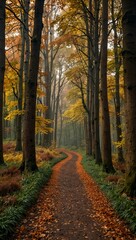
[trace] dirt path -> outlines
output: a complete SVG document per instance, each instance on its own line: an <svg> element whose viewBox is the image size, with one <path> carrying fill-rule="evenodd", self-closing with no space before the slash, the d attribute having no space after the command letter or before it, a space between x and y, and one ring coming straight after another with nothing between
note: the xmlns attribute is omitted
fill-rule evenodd
<svg viewBox="0 0 136 240"><path fill-rule="evenodd" d="M99 225L93 220L91 216L92 212L90 201L86 196L86 192L78 174L76 168L76 164L78 157L73 153L68 153L68 158L55 166L51 179L48 184L43 190L38 201L37 205L32 208L28 214L26 220L25 218L22 225L19 229L18 227L16 236L13 236L13 239L27 240L28 239L44 239L63 240L61 239L70 240L80 240L87 239L91 240L98 239L104 239L102 232Z"/></svg>
<svg viewBox="0 0 136 240"><path fill-rule="evenodd" d="M69 158L57 164L54 168L52 176L48 184L42 191L38 200L37 204L33 207L31 209L24 220L20 228L18 228L16 233L13 237L13 239L22 240L35 240L39 239L54 240L82 240L87 239L91 240L110 239L126 240L131 239L135 239L128 236L128 238L123 238L120 234L118 239L110 236L104 236L102 228L99 222L94 216L95 215L89 195L85 186L83 182L86 178L84 174L86 174L80 165L81 157L80 155L73 152L67 152ZM91 180L87 180L86 184Z"/></svg>

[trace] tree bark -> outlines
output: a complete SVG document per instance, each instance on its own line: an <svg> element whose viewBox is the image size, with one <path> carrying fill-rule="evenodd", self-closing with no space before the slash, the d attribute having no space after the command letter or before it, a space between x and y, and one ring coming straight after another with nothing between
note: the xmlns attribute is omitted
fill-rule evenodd
<svg viewBox="0 0 136 240"><path fill-rule="evenodd" d="M25 36L24 31L25 33L24 26L23 27L21 23L21 51L20 62L19 79L18 96L18 110L21 111L22 111L22 106L23 90L23 78L24 62L24 58L25 42ZM17 120L16 118L17 123L16 130L16 146L15 150L18 151L22 151L22 114L18 114L20 115L17 115ZM24 23L24 16L25 12L21 17L22 22Z"/></svg>
<svg viewBox="0 0 136 240"><path fill-rule="evenodd" d="M51 100L50 102L51 96L51 76L49 68L48 50L47 50L45 54L45 67L47 74L47 76L45 76L46 92L45 100L45 104L47 107L47 109L45 113L45 119L51 119ZM44 138L42 139L44 139L43 146L47 147L47 148L51 146L52 138L51 140L52 135L49 131L47 134L44 134ZM50 127L51 127L51 123L47 126ZM46 48L48 49L48 47Z"/></svg>
<svg viewBox="0 0 136 240"><path fill-rule="evenodd" d="M25 0L25 4L24 8L25 6L24 21L25 27L24 31L25 45L25 51L24 68L24 111L26 107L26 84L29 77L29 70L30 54L30 48L29 31L29 16L30 4L30 0ZM24 156L23 154L23 158L20 168L21 171L24 171L25 167L25 161Z"/></svg>
<svg viewBox="0 0 136 240"><path fill-rule="evenodd" d="M126 159L127 165L126 184L125 189L128 195L132 197L136 196L136 100L135 102L136 94L136 1L134 0L129 1L127 0L122 0L122 4L123 16L122 20L123 34L123 58L124 72L125 88L126 120Z"/></svg>
<svg viewBox="0 0 136 240"><path fill-rule="evenodd" d="M53 137L53 141L55 145L56 148L57 142L57 138L58 122L58 113L59 105L60 97L60 93L62 85L61 86L62 71L62 66L60 62L59 64L59 73L58 84L57 95L55 100L56 104L55 105L54 120L54 130Z"/></svg>
<svg viewBox="0 0 136 240"><path fill-rule="evenodd" d="M58 139L58 146L59 148L62 144L62 136L63 122L62 111L62 107L60 102L59 107L60 121L60 128L59 132L60 132Z"/></svg>
<svg viewBox="0 0 136 240"><path fill-rule="evenodd" d="M119 87L120 79L119 74L121 63L118 51L118 46L117 42L118 38L117 33L117 28L114 15L114 4L115 4L114 0L112 0L112 20L113 24L114 38L114 49L115 67L115 111L116 123L117 141L120 142L122 141L122 131L121 126L120 109L120 94ZM124 162L123 151L122 146L116 150L118 150L118 161L120 162Z"/></svg>
<svg viewBox="0 0 136 240"><path fill-rule="evenodd" d="M84 14L84 20L86 28L87 44L87 56L88 60L87 73L87 85L86 89L87 95L86 105L87 109L87 126L86 126L88 130L86 133L86 154L88 155L92 155L92 141L93 143L92 134L92 120L93 122L92 115L92 108L93 110L92 100L93 96L92 91L93 86L92 88L93 83L92 78L93 74L92 73L92 45L91 41L92 35L92 20L90 16L90 12L92 11L92 0L89 0L88 6L89 10L89 12L88 14L87 7L84 2L85 1L81 1Z"/></svg>
<svg viewBox="0 0 136 240"><path fill-rule="evenodd" d="M25 4L24 8L25 6L24 21L25 27L24 31L25 43L25 54L24 69L24 82L26 86L26 84L27 80L29 76L29 71L30 55L30 46L29 31L29 18L30 4L30 0L25 0ZM25 101L24 103L24 110L25 108ZM24 93L26 93L25 89L24 88ZM23 87L27 88L25 86ZM27 98L25 97L24 97L25 99Z"/></svg>
<svg viewBox="0 0 136 240"><path fill-rule="evenodd" d="M94 73L95 77L94 100L95 104L94 105L94 119L95 137L95 160L97 164L101 164L102 162L100 147L100 134L99 117L99 108L100 110L99 103L99 80L100 82L99 75L100 62L99 59L99 51L98 47L99 43L98 24L99 20L99 13L100 1L98 0L96 1L95 2L95 31L94 42L95 60L95 66Z"/></svg>
<svg viewBox="0 0 136 240"><path fill-rule="evenodd" d="M35 139L35 134L36 104L37 83L38 74L39 62L40 47L41 41L41 35L43 26L42 21L43 8L44 4L44 0L36 0L35 3L34 27L33 34L31 42L31 51L30 62L29 77L27 82L26 83L26 105L24 117L24 125L23 146L23 157L25 161L25 169L28 171L33 171L37 170L36 160Z"/></svg>
<svg viewBox="0 0 136 240"><path fill-rule="evenodd" d="M112 163L111 148L111 144L110 125L109 109L108 105L107 86L107 50L108 30L108 2L107 0L103 0L102 3L103 8L102 17L102 43L101 62L101 99L102 119L102 155L103 167L104 171L109 172L107 173L114 172L114 169Z"/></svg>
<svg viewBox="0 0 136 240"><path fill-rule="evenodd" d="M3 90L4 82L5 64L5 8L6 0L2 0L4 1L0 1L0 165L4 164L3 151Z"/></svg>
<svg viewBox="0 0 136 240"><path fill-rule="evenodd" d="M51 19L49 19L49 14L47 14L46 13L45 20L45 29L44 29L46 36L45 43L45 47L43 55L44 57L44 70L46 73L45 79L44 79L46 87L46 91L45 100L44 104L47 106L47 109L45 113L45 119L50 119L52 118L51 105L51 89L52 71L53 62L52 55L52 50L50 54L49 53L49 43L51 39L50 33L51 31L51 27L50 25ZM47 147L47 148L51 146L52 142L52 133L50 132L46 133L48 134L44 134L43 139L43 146ZM45 10L49 13L50 9L49 10L49 6L47 6L47 10ZM51 122L48 126L48 127L52 127L52 123ZM50 58L51 56L51 60Z"/></svg>

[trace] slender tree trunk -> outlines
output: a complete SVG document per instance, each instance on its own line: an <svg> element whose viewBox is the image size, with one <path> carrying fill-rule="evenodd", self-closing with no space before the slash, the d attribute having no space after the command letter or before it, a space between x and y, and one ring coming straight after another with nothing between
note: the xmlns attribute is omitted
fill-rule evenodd
<svg viewBox="0 0 136 240"><path fill-rule="evenodd" d="M114 11L114 4L115 4L114 0L112 0L112 19L113 23L114 39L114 48L115 66L115 111L116 123L117 141L120 142L122 141L122 131L121 126L120 109L120 99L119 82L120 82L119 73L121 62L119 59L121 57L119 57L117 41L118 40L117 31L117 27L115 22ZM123 152L122 145L119 149L118 147L118 161L120 162L124 162Z"/></svg>
<svg viewBox="0 0 136 240"><path fill-rule="evenodd" d="M29 16L30 4L30 0L25 0L25 11L24 18L25 30L24 28L25 32L24 30L25 44L25 54L24 69L24 78L25 86L29 75L29 70L30 54L30 46L29 31ZM25 102L24 104L24 110L25 108ZM25 89L24 92L25 94Z"/></svg>
<svg viewBox="0 0 136 240"><path fill-rule="evenodd" d="M24 5L25 9L24 18L25 29L24 33L25 41L25 52L24 69L24 111L26 108L26 86L29 76L29 70L30 54L30 48L29 31L29 12L30 4L30 0L25 0ZM23 156L22 162L20 168L21 171L24 171L25 167L25 164L24 153Z"/></svg>
<svg viewBox="0 0 136 240"><path fill-rule="evenodd" d="M47 72L47 76L45 76L46 92L45 100L45 104L47 107L47 109L45 113L45 118L47 119L51 119L51 105L50 101L51 97L51 79L49 67L48 49L48 45L46 50L45 57L45 71ZM44 140L43 145L46 147L50 147L51 145L51 134L49 131L46 135L45 133L43 140ZM51 124L47 125L50 127L51 127Z"/></svg>
<svg viewBox="0 0 136 240"><path fill-rule="evenodd" d="M2 0L4 1L0 1L0 165L3 164L4 164L3 151L3 90L4 82L5 64L5 8L6 0Z"/></svg>
<svg viewBox="0 0 136 240"><path fill-rule="evenodd" d="M44 103L47 107L47 109L45 113L45 119L51 119L52 115L51 108L51 86L52 64L52 60L50 59L49 50L49 40L52 40L50 39L51 37L49 36L53 34L50 34L51 29L50 28L50 22L49 15L48 13L45 17L45 29L44 29L46 36L45 42L44 59L45 67L44 65L44 70L46 73L45 79L44 79L46 87L45 103ZM47 134L44 134L43 141L43 146L47 147L47 148L51 146L52 140L52 133L48 132ZM51 122L48 126L48 127L52 127L52 126ZM47 12L49 12L50 11L47 5ZM52 54L51 55L52 57Z"/></svg>
<svg viewBox="0 0 136 240"><path fill-rule="evenodd" d="M87 16L86 17L86 31L87 35L88 49L88 69L87 86L87 107L89 111L88 112L88 117L87 121L88 125L88 155L92 155L92 144L93 146L92 131L93 131L92 127L93 115L92 117L93 109L93 82L92 75L93 77L92 70L92 52L91 48L92 48L91 44L92 26L92 19ZM92 10L92 0L89 0L89 7L90 13Z"/></svg>
<svg viewBox="0 0 136 240"><path fill-rule="evenodd" d="M102 3L103 8L102 17L102 43L101 62L101 99L102 119L102 155L103 167L104 171L109 172L114 172L114 169L112 163L111 148L111 144L110 125L109 109L108 105L107 86L107 50L108 30L108 2L107 0L103 0Z"/></svg>
<svg viewBox="0 0 136 240"><path fill-rule="evenodd" d="M122 4L123 16L122 20L123 32L123 55L124 73L125 87L126 119L126 158L127 166L126 187L126 192L132 197L136 196L136 100L135 102L136 96L136 1L134 0L129 1L127 0L122 0Z"/></svg>
<svg viewBox="0 0 136 240"><path fill-rule="evenodd" d="M89 0L88 3L88 8L87 6L83 0L81 0L82 7L84 15L84 20L86 28L87 44L87 56L88 60L87 73L87 78L86 95L87 95L86 99L86 107L85 109L87 113L87 120L86 122L87 126L85 126L86 130L87 130L86 133L86 154L88 155L92 155L92 118L91 111L92 97L93 97L91 89L93 83L92 78L92 48L91 41L92 35L91 37L92 31L92 21L90 13L92 9L92 0ZM89 11L87 10L89 7Z"/></svg>
<svg viewBox="0 0 136 240"><path fill-rule="evenodd" d="M87 42L88 40L88 70L87 85L87 107L88 111L87 116L87 121L88 129L87 136L88 134L87 139L88 139L87 144L88 145L87 147L88 151L87 149L87 155L92 155L92 119L90 106L91 90L91 79L92 81L91 76L92 76L91 73L91 67L92 69L91 62L91 46L89 38L89 36Z"/></svg>
<svg viewBox="0 0 136 240"><path fill-rule="evenodd" d="M25 45L25 41L24 26L21 26L21 41L22 39L21 45L21 49L20 64L19 79L18 96L18 110L21 111L22 111L22 106L23 90L23 78L24 62L24 55ZM22 151L22 114L18 114L20 115L17 115L17 119L16 134L16 146L15 150L18 151ZM24 14L22 17L22 22L24 22Z"/></svg>
<svg viewBox="0 0 136 240"><path fill-rule="evenodd" d="M94 119L94 110L95 112L94 106L95 108L94 103L94 78L92 79L91 90L91 101L90 105L91 115L91 134L92 138L91 136L92 140L92 155L95 159L95 134ZM94 73L92 73L92 76L94 76Z"/></svg>
<svg viewBox="0 0 136 240"><path fill-rule="evenodd" d="M54 118L54 141L56 147L57 141L57 136L58 122L58 116L59 102L60 97L61 83L60 85L61 80L61 76L62 70L60 65L59 69L59 73L58 86L58 90L56 100L55 112L54 115L55 115Z"/></svg>
<svg viewBox="0 0 136 240"><path fill-rule="evenodd" d="M98 47L99 43L98 25L99 15L99 9L100 5L99 0L95 1L95 38L94 42L95 56L95 75L95 85L94 102L95 102L94 107L94 119L95 137L95 159L97 164L101 164L102 162L100 147L100 134L99 117L99 69L100 65L99 58L99 51Z"/></svg>
<svg viewBox="0 0 136 240"><path fill-rule="evenodd" d="M58 146L60 147L62 144L62 135L63 123L62 110L60 105L59 107L60 121L60 134L58 140Z"/></svg>
<svg viewBox="0 0 136 240"><path fill-rule="evenodd" d="M25 169L28 171L33 171L37 170L36 160L35 139L35 122L36 116L35 118L36 112L36 100L37 86L37 82L39 63L40 46L41 42L41 36L43 24L42 23L42 16L43 12L44 0L36 0L35 3L34 27L33 34L31 42L31 52L30 63L29 76L28 80L26 84L26 105L24 117L24 125L23 146L23 157L25 160Z"/></svg>
<svg viewBox="0 0 136 240"><path fill-rule="evenodd" d="M56 103L55 113L54 116L55 114L54 121L54 134L53 141L56 147L57 141L57 135L58 121L57 123L58 118L58 114L59 100L59 96L57 96Z"/></svg>

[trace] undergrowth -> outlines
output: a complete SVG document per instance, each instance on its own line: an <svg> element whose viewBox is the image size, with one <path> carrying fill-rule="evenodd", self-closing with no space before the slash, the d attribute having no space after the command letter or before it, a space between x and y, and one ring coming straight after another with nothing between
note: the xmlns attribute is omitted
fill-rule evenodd
<svg viewBox="0 0 136 240"><path fill-rule="evenodd" d="M115 173L115 175L110 175L104 172L103 171L102 166L97 165L94 160L91 159L85 156L83 156L82 164L87 173L88 173L94 178L96 182L100 187L110 201L111 204L116 211L120 217L122 219L126 222L133 233L136 233L136 199L130 199L126 194L122 194L121 191L121 185L123 181L123 177L119 178L118 177ZM118 181L116 180L119 179Z"/></svg>
<svg viewBox="0 0 136 240"><path fill-rule="evenodd" d="M40 164L39 169L39 171L32 173L23 174L22 177L21 181L21 185L18 185L17 190L16 188L17 191L10 191L6 197L0 196L0 205L1 209L0 216L0 238L1 240L8 239L9 234L11 234L14 230L16 226L26 214L28 209L35 203L38 197L42 187L47 183L51 175L52 169L53 166L60 161L66 157L64 154L60 156L51 160L52 161L46 161L42 164ZM5 190L3 190L4 196L5 194ZM1 171L4 173L5 169ZM7 170L9 172L13 172L8 170ZM12 186L12 190L13 190L13 184Z"/></svg>

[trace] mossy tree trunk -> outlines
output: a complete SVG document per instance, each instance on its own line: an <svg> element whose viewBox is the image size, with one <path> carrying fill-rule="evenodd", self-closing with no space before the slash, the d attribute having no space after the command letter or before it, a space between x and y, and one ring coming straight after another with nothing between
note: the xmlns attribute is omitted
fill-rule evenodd
<svg viewBox="0 0 136 240"><path fill-rule="evenodd" d="M123 32L123 59L124 71L125 89L126 119L126 160L127 164L126 185L126 189L125 189L128 195L133 196L131 197L136 196L136 1L134 0L129 1L127 0L122 0L122 6L123 16L122 20Z"/></svg>

